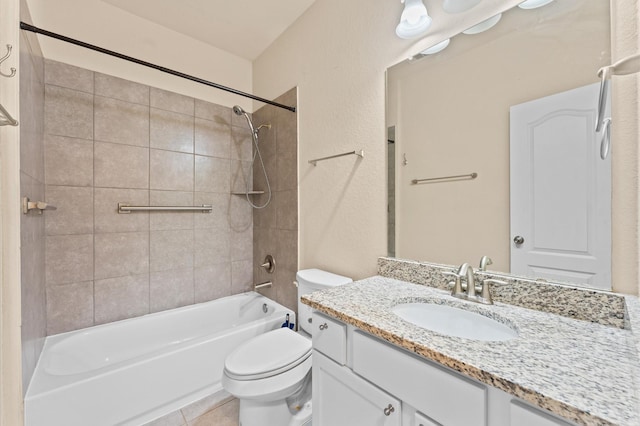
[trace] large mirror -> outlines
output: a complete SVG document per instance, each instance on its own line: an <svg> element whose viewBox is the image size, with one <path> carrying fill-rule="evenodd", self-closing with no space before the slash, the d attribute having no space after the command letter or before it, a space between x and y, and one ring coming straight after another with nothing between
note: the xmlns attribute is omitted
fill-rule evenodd
<svg viewBox="0 0 640 426"><path fill-rule="evenodd" d="M537 9L525 10L517 7L503 14L499 23L487 31L472 35L462 33L452 38L448 47L437 54L417 56L392 67L387 72L387 109L389 178L389 256L448 264L477 263L484 254L493 260L490 270L605 289L611 289L610 156L601 150L611 135L594 131L598 94L598 68L611 64L610 17L608 0L555 1Z"/></svg>

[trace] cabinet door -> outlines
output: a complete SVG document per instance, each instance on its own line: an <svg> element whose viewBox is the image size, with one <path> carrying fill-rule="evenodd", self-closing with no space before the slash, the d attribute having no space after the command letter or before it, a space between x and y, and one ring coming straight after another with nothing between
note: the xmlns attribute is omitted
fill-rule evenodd
<svg viewBox="0 0 640 426"><path fill-rule="evenodd" d="M337 364L314 349L313 356L313 426L400 426L402 417L400 401L371 384L355 375L350 369Z"/></svg>
<svg viewBox="0 0 640 426"><path fill-rule="evenodd" d="M510 405L510 426L571 426L571 424L562 420L556 418L544 412L515 401L512 401Z"/></svg>

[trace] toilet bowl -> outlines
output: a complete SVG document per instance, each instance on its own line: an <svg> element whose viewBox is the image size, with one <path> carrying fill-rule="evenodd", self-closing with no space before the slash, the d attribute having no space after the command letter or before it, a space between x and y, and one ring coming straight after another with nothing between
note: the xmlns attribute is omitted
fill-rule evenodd
<svg viewBox="0 0 640 426"><path fill-rule="evenodd" d="M311 326L311 310L300 302L301 295L322 289L351 282L349 278L316 269L301 270L296 275L298 286L299 333L286 328L270 331L247 341L236 348L225 360L222 382L224 388L240 400L239 425L244 426L302 426L311 424L311 365L312 361Z"/></svg>

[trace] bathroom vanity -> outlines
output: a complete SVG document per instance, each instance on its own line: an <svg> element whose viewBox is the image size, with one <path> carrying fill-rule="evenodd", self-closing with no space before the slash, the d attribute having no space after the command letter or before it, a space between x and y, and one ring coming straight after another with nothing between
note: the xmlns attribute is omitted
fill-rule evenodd
<svg viewBox="0 0 640 426"><path fill-rule="evenodd" d="M324 425L493 426L639 425L637 386L640 369L636 348L637 340L632 328L633 317L626 318L627 325L620 328L501 303L485 306L452 298L445 290L384 277L376 276L352 284L305 296L302 301L314 308L313 366L314 424ZM408 302L446 305L472 311L500 322L516 331L517 337L502 341L483 341L440 334L404 320L393 312L393 307ZM627 310L638 312L637 298L628 298Z"/></svg>

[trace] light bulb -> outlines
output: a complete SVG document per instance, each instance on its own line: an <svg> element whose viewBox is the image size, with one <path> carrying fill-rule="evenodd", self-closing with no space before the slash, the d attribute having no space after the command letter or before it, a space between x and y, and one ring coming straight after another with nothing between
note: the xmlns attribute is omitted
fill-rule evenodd
<svg viewBox="0 0 640 426"><path fill-rule="evenodd" d="M544 6L552 2L554 0L526 0L517 6L523 9L533 9Z"/></svg>
<svg viewBox="0 0 640 426"><path fill-rule="evenodd" d="M432 21L422 0L404 0L405 6L401 16L401 20L396 29L396 33L400 38L407 39L417 38L425 33L431 25Z"/></svg>

